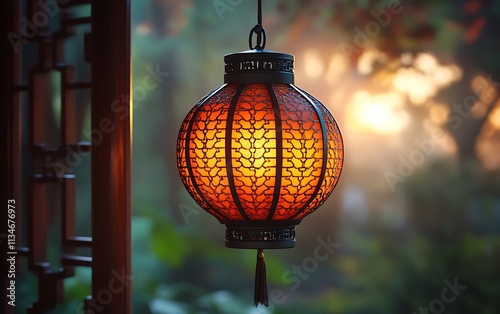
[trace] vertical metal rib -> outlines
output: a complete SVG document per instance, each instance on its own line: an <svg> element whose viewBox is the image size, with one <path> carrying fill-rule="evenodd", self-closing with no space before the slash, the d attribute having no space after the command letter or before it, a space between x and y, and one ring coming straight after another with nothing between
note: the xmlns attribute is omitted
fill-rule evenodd
<svg viewBox="0 0 500 314"><path fill-rule="evenodd" d="M242 92L246 85L247 84L240 84L235 94L232 99L228 110L228 114L226 122L225 147L225 153L226 167L228 179L228 184L230 188L234 203L242 216L243 216L245 220L250 220L243 208L238 196L236 189L234 180L234 176L232 166L232 126L234 119L235 112L237 103Z"/></svg>
<svg viewBox="0 0 500 314"><path fill-rule="evenodd" d="M326 172L326 168L328 156L328 136L326 126L321 112L319 109L309 96L308 96L301 90L292 84L290 84L291 87L305 98L313 107L318 117L320 123L322 135L323 147L322 166L318 183L313 193L309 199L304 206L293 215L290 219L294 219L296 217L306 209L314 199L319 191L323 183L325 176Z"/></svg>
<svg viewBox="0 0 500 314"><path fill-rule="evenodd" d="M283 147L282 124L282 120L279 105L274 88L272 84L267 84L266 86L269 94L273 109L275 118L276 144L276 154L275 179L273 199L271 205L267 219L268 220L272 220L277 207L280 196L281 186L282 182L283 162Z"/></svg>
<svg viewBox="0 0 500 314"><path fill-rule="evenodd" d="M209 202L201 191L198 185L194 176L193 171L191 165L191 160L189 146L187 144L190 138L195 119L198 113L201 108L209 98L217 93L227 86L226 83L219 88L208 94L200 101L198 106L193 113L186 132L185 145L184 149L185 151L186 165L189 175L192 184L198 195L205 203L211 207ZM228 218L218 211L216 213L223 218L226 219Z"/></svg>

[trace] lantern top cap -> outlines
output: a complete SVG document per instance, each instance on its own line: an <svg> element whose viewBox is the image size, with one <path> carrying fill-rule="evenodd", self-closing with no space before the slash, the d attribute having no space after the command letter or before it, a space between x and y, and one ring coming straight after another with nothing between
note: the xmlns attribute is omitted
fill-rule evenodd
<svg viewBox="0 0 500 314"><path fill-rule="evenodd" d="M225 73L224 77L225 83L242 84L294 84L294 56L290 54L266 50L253 49L241 52L228 54L224 56L225 68Z"/></svg>

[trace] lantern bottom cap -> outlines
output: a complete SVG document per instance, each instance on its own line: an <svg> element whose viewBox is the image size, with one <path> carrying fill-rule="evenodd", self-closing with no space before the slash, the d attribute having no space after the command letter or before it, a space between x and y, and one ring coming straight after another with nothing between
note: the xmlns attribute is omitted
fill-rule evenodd
<svg viewBox="0 0 500 314"><path fill-rule="evenodd" d="M272 249L291 248L295 246L295 226L265 227L250 227L230 226L226 226L225 246L231 248L254 249Z"/></svg>
<svg viewBox="0 0 500 314"><path fill-rule="evenodd" d="M227 248L250 249L282 249L291 248L295 247L295 240L289 241L275 241L271 242L249 241L244 241L246 242L238 241L230 241L226 240L225 245Z"/></svg>

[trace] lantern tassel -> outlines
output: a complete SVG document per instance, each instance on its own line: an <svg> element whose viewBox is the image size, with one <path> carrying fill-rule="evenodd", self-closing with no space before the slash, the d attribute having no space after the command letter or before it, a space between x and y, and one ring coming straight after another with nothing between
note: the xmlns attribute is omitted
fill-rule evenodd
<svg viewBox="0 0 500 314"><path fill-rule="evenodd" d="M255 276L254 299L254 306L257 307L259 302L267 307L269 306L268 294L267 289L266 270L264 258L264 254L262 249L258 249L257 258L256 271Z"/></svg>

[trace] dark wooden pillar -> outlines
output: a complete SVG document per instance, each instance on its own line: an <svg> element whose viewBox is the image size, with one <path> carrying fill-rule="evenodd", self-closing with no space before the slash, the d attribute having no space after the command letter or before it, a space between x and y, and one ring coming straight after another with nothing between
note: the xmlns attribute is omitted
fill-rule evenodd
<svg viewBox="0 0 500 314"><path fill-rule="evenodd" d="M14 85L19 83L20 77L20 50L16 51L7 37L9 33L20 33L20 26L16 23L19 19L19 13L17 1L10 0L1 2L0 8L1 13L0 22L0 51L2 51L2 59L0 63L0 136L0 200L1 204L0 217L0 258L0 275L2 279L0 313L13 313L14 308L6 303L10 300L6 296L8 287L11 279L7 278L10 265L6 261L7 257L7 251L12 251L7 244L8 229L7 225L8 213L8 200L14 200L16 212L16 227L20 228L21 202L21 109L20 93L15 90ZM16 231L16 246L20 245L20 233ZM16 263L18 269L21 263ZM16 256L16 261L20 258Z"/></svg>
<svg viewBox="0 0 500 314"><path fill-rule="evenodd" d="M131 313L131 288L132 284L131 261L131 147L132 115L130 101L131 97L130 34L130 0L98 0L92 2L92 27L91 50L92 78L91 110L92 124L92 231L92 299L85 304L96 313L125 314Z"/></svg>

